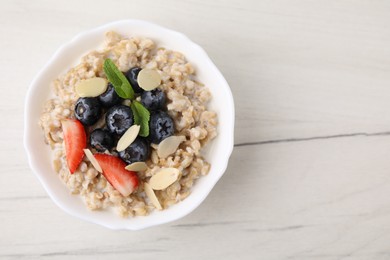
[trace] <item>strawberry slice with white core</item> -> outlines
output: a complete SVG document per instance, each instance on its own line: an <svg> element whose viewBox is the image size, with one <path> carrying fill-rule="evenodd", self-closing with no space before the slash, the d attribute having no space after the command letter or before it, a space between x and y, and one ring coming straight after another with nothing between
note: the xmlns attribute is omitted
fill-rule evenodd
<svg viewBox="0 0 390 260"><path fill-rule="evenodd" d="M96 160L97 160L103 171L103 174L109 183L124 196L128 196L138 187L139 183L137 174L133 171L129 171L125 169L126 165L120 158L110 155L106 154L94 154Z"/></svg>
<svg viewBox="0 0 390 260"><path fill-rule="evenodd" d="M64 138L66 154L67 163L71 174L75 172L80 164L84 156L84 151L82 150L86 148L86 135L85 130L83 126L80 121L73 119L67 119L62 121L62 127Z"/></svg>

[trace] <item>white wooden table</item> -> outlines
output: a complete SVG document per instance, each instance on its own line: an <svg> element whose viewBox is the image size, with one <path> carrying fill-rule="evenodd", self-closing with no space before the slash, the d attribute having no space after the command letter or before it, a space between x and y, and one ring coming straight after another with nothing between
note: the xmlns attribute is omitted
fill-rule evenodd
<svg viewBox="0 0 390 260"><path fill-rule="evenodd" d="M1 131L0 140L0 259L217 259L319 259L323 260L350 259L390 259L390 1L288 0L268 1L246 0L211 1L207 0L167 1L95 1L27 1L2 0L0 4ZM105 23L128 18L148 20L184 33L203 46L230 83L236 103L236 145L227 172L203 204L189 216L170 224L135 232L111 230L73 218L55 206L29 168L22 144L24 99L29 83L58 47L78 33Z"/></svg>

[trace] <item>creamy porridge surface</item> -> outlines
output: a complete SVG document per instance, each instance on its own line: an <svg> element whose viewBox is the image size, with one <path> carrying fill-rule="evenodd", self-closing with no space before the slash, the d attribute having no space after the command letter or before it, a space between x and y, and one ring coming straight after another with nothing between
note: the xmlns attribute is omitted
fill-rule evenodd
<svg viewBox="0 0 390 260"><path fill-rule="evenodd" d="M163 209L181 201L190 195L191 189L197 179L209 173L210 165L200 154L202 147L217 135L217 118L216 113L207 109L207 104L211 97L210 91L197 80L194 69L181 53L159 47L151 39L134 37L125 37L112 31L106 33L106 41L102 49L92 51L81 58L80 63L54 81L53 86L55 97L47 101L43 110L39 123L43 130L45 140L51 147L53 151L53 168L72 193L81 195L90 210L106 209L113 206L122 217L146 215L156 208L146 194L144 188L146 182L162 168L170 167L177 168L180 172L178 179L171 185L163 190L156 190L155 194ZM146 161L147 169L137 173L139 180L139 186L133 193L125 197L120 194L92 165L85 156L75 173L70 174L66 161L62 127L61 121L68 118L74 118L75 103L79 97L75 91L75 86L79 81L95 77L105 77L103 63L106 58L111 59L121 71L126 71L133 67L149 68L157 70L161 76L162 82L160 87L165 93L167 99L166 104L167 111L174 121L175 129L175 135L185 136L185 140L172 155L163 159L157 155L157 146L152 144L150 158ZM87 132L102 126L98 123L87 128Z"/></svg>

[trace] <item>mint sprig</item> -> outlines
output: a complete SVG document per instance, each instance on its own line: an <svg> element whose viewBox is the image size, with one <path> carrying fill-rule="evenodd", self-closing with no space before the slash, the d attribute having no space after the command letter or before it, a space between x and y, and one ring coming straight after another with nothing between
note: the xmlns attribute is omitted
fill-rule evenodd
<svg viewBox="0 0 390 260"><path fill-rule="evenodd" d="M130 106L132 110L134 118L134 123L140 126L140 130L139 135L146 138L149 134L149 128L150 112L139 102L135 100L135 96L134 91L131 85L123 73L119 70L111 59L107 58L104 62L103 68L106 75L109 80L113 86L115 91L121 98L133 100Z"/></svg>
<svg viewBox="0 0 390 260"><path fill-rule="evenodd" d="M143 137L147 137L149 134L149 128L150 112L139 102L134 100L131 104L130 106L132 110L134 118L134 123L141 126L140 127L139 135Z"/></svg>
<svg viewBox="0 0 390 260"><path fill-rule="evenodd" d="M134 91L131 85L127 79L121 71L119 70L111 59L107 58L104 62L103 68L106 75L108 79L111 83L113 85L114 89L119 96L125 99L134 99Z"/></svg>

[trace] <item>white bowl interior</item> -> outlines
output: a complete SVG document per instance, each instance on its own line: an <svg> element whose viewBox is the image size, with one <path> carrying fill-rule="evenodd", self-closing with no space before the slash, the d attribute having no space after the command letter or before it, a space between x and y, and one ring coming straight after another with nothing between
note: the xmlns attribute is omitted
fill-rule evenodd
<svg viewBox="0 0 390 260"><path fill-rule="evenodd" d="M50 196L58 206L70 214L85 220L114 229L125 229L136 230L173 221L186 215L196 208L206 197L216 183L226 170L227 164L233 148L234 128L234 106L232 94L226 81L202 48L195 44L184 35L151 23L137 20L126 20L108 24L78 35L70 42L61 47L52 58L40 72L30 86L26 97L25 110L25 132L24 141L31 168L39 179ZM121 218L115 213L108 211L91 211L87 209L80 196L71 195L69 191L52 168L50 147L44 143L42 132L38 124L39 118L44 104L51 94L51 82L78 62L83 55L92 50L99 48L104 41L104 33L111 30L116 31L124 35L147 37L152 39L160 46L182 52L195 68L199 80L211 90L213 96L209 109L216 111L218 115L218 136L203 151L204 157L212 164L208 175L199 179L192 189L192 194L183 201L163 211L155 211L147 217Z"/></svg>

